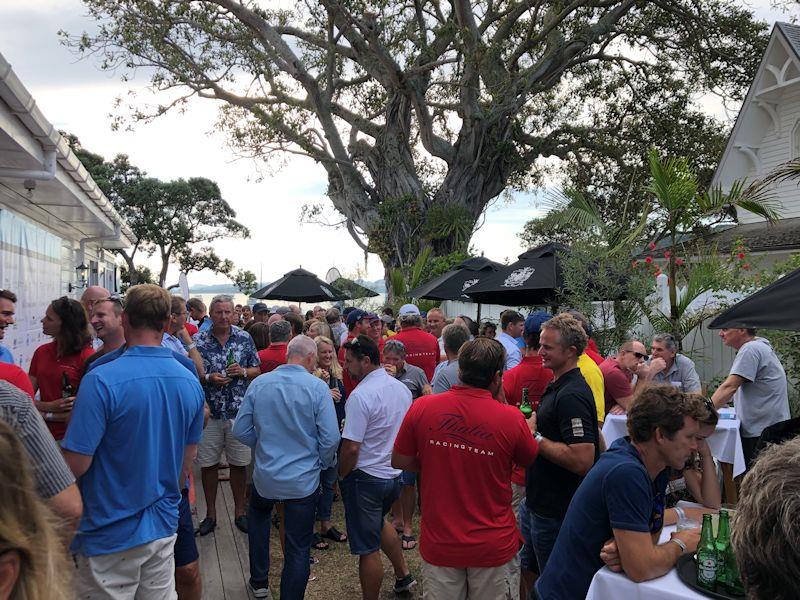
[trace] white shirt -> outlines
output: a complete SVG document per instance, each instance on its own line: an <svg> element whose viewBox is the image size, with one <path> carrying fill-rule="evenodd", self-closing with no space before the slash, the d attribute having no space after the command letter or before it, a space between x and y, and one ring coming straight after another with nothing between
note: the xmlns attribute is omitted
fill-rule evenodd
<svg viewBox="0 0 800 600"><path fill-rule="evenodd" d="M378 368L360 381L347 400L345 409L346 417L342 438L357 442L361 444L356 468L372 476L384 479L392 479L400 475L401 471L391 467L391 456L394 442L405 415L412 403L412 394L404 384L392 377L382 368Z"/></svg>
<svg viewBox="0 0 800 600"><path fill-rule="evenodd" d="M522 357L521 350L515 339L502 330L496 339L502 344L506 351L506 356L505 369L506 371L518 365L521 361Z"/></svg>
<svg viewBox="0 0 800 600"><path fill-rule="evenodd" d="M183 344L178 338L164 331L162 338L161 346L167 348L185 356L188 356L188 353Z"/></svg>

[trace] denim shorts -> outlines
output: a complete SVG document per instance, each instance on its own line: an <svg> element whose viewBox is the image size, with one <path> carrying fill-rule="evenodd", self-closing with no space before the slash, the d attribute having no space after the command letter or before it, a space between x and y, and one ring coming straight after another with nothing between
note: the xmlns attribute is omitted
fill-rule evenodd
<svg viewBox="0 0 800 600"><path fill-rule="evenodd" d="M400 478L400 486L414 486L417 481L417 473L414 471L402 471Z"/></svg>
<svg viewBox="0 0 800 600"><path fill-rule="evenodd" d="M345 509L346 525L351 554L364 555L371 554L380 550L381 534L384 522L384 517L389 511L393 503L400 496L400 477L389 479L378 478L356 469L340 482L340 488Z"/></svg>
<svg viewBox="0 0 800 600"><path fill-rule="evenodd" d="M182 567L198 560L199 556L198 550L195 539L195 533L191 515L191 510L188 495L188 489L181 490L181 500L179 506L179 515L176 539L174 549L175 567Z"/></svg>

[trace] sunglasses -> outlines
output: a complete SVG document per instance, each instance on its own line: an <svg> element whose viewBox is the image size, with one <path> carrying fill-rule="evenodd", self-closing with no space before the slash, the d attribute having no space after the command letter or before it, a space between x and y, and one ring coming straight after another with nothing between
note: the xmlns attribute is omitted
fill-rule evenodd
<svg viewBox="0 0 800 600"><path fill-rule="evenodd" d="M124 300L121 295L117 293L113 293L107 297L99 299L94 303L104 302L106 301L113 302L124 308Z"/></svg>
<svg viewBox="0 0 800 600"><path fill-rule="evenodd" d="M630 352L638 359L640 360L648 358L648 356L649 355L638 352L632 352L634 351Z"/></svg>

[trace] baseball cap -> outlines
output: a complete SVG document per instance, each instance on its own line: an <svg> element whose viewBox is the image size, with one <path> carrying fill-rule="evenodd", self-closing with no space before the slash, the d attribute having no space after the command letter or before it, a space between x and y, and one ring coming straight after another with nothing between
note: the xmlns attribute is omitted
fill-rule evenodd
<svg viewBox="0 0 800 600"><path fill-rule="evenodd" d="M539 333L543 324L552 318L552 315L544 311L535 311L537 312L530 313L525 320L524 325L524 330L525 334L530 334Z"/></svg>
<svg viewBox="0 0 800 600"><path fill-rule="evenodd" d="M254 314L262 312L267 312L270 310L268 306L264 303L256 303L252 306L252 310L253 314Z"/></svg>
<svg viewBox="0 0 800 600"><path fill-rule="evenodd" d="M400 317L406 316L417 315L421 315L419 308L413 304L405 304L400 308L398 313Z"/></svg>
<svg viewBox="0 0 800 600"><path fill-rule="evenodd" d="M346 322L347 322L348 327L367 317L368 313L360 309L354 309L348 313Z"/></svg>
<svg viewBox="0 0 800 600"><path fill-rule="evenodd" d="M275 312L280 315L284 315L290 312L290 309L286 306L278 306L280 307L276 307L276 311Z"/></svg>
<svg viewBox="0 0 800 600"><path fill-rule="evenodd" d="M375 313L371 312L367 313L365 318L367 318L370 323L381 320L379 316Z"/></svg>
<svg viewBox="0 0 800 600"><path fill-rule="evenodd" d="M393 322L395 318L387 314L383 314L380 318L381 321L388 324Z"/></svg>

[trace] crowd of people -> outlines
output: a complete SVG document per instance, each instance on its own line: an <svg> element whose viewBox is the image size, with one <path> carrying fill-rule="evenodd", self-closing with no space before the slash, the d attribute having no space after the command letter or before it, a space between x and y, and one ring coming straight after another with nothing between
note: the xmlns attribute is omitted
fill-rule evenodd
<svg viewBox="0 0 800 600"><path fill-rule="evenodd" d="M698 545L699 529L683 529L658 545L658 533L692 510L695 518L722 505L717 465L706 441L717 425L718 409L732 400L740 420L747 465L733 536L743 579L753 598L793 598L800 561L795 545L800 529L785 507L798 503L800 440L758 453L762 430L789 417L786 375L770 344L750 329L722 329L723 342L738 351L730 373L709 399L705 397L695 366L669 334L654 335L649 349L638 339L627 340L614 355L603 357L592 340L591 322L577 310L560 313L504 311L497 325L410 304L378 314L355 308L315 308L302 315L299 306L237 305L231 296L217 295L207 307L198 297L186 301L155 285L137 285L122 297L92 285L78 301L64 296L51 302L42 318L42 332L53 339L35 350L28 373L13 364L13 354L0 344L0 598L200 599L203 595L196 537L214 533L219 480L228 480L234 503L234 525L249 538L250 588L255 598L270 598L274 588L283 600L303 599L311 573L311 550L347 542L364 599L378 599L384 578L382 552L392 565L394 592L408 592L421 580L426 599L568 599L584 597L596 572L605 565L637 582L661 576ZM195 465L199 468L206 509L195 529L189 502ZM284 559L279 583L269 581L271 529L277 525ZM626 415L628 435L606 446L601 427L609 415ZM0 342L14 319L17 295L0 289ZM334 523L332 505L338 493L344 505L344 523ZM405 553L418 549L422 572L412 574ZM705 508L684 510L676 502L691 499ZM413 514L421 509L418 533Z"/></svg>

